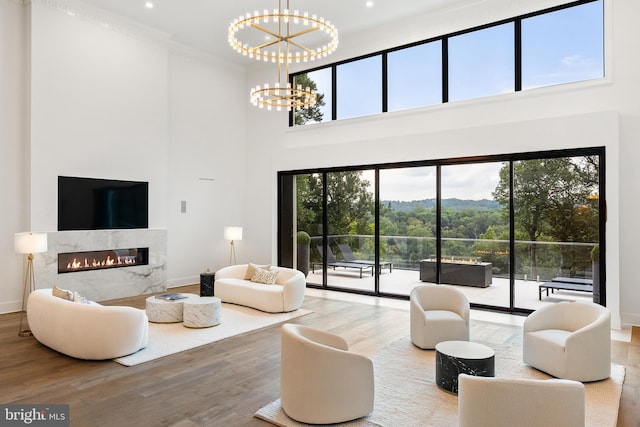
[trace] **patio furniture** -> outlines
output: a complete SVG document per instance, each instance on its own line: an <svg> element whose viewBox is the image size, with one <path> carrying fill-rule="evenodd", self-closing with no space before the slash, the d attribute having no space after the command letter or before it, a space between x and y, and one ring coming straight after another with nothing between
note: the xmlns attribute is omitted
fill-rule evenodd
<svg viewBox="0 0 640 427"><path fill-rule="evenodd" d="M327 245L326 249L327 265L335 270L337 266L338 267L348 269L350 268L359 270L360 278L364 277L363 276L363 271L369 269L371 270L371 274L373 277L373 265L368 265L351 262L338 261L335 257L329 246ZM322 267L322 263L312 263L312 272L315 273L316 266ZM323 255L322 246L316 246L322 258Z"/></svg>
<svg viewBox="0 0 640 427"><path fill-rule="evenodd" d="M598 381L609 377L611 366L611 313L606 307L590 302L562 302L545 306L533 312L525 319L523 327L523 362L531 366L559 378L581 381Z"/></svg>
<svg viewBox="0 0 640 427"><path fill-rule="evenodd" d="M585 427L585 389L583 384L576 381L552 379L547 380L474 376L460 374L458 380L458 411L460 427L505 427L509 426L532 427L562 426L567 427Z"/></svg>
<svg viewBox="0 0 640 427"><path fill-rule="evenodd" d="M340 336L299 324L284 324L281 329L281 407L290 418L303 423L312 424L334 424L352 420L365 416L374 410L374 378L373 363L369 358L349 351L346 341Z"/></svg>
<svg viewBox="0 0 640 427"><path fill-rule="evenodd" d="M542 292L546 290L546 296L549 297L549 289L551 289L551 293L554 293L554 290L567 290L585 292L593 292L593 281L590 279L586 279L562 277L555 277L549 282L545 282L539 285L539 301L542 297Z"/></svg>
<svg viewBox="0 0 640 427"><path fill-rule="evenodd" d="M350 262L360 264L375 266L376 265L375 261L369 260L360 260L355 257L349 245L347 244L338 244L339 249L343 256L345 262ZM379 261L378 265L381 271L384 268L389 268L389 271L391 274L393 266L391 262L387 261Z"/></svg>
<svg viewBox="0 0 640 427"><path fill-rule="evenodd" d="M417 286L413 289L410 295L410 330L412 343L421 349L434 349L439 342L452 340L469 341L469 325L470 303L463 292L451 286L443 285L426 284Z"/></svg>

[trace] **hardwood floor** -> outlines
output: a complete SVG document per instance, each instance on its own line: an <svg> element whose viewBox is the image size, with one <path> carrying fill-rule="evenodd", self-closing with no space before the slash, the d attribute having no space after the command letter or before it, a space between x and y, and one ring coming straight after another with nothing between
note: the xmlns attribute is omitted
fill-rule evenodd
<svg viewBox="0 0 640 427"><path fill-rule="evenodd" d="M111 361L82 361L62 355L41 345L33 338L18 338L19 313L0 315L0 338L3 344L0 359L0 402L5 403L46 404L70 404L71 426L268 426L269 424L252 417L256 410L279 397L280 326L276 325L133 367L126 367ZM372 357L385 346L408 333L409 315L407 310L307 296L303 307L312 310L312 314L292 320L342 335L349 343L352 350ZM634 328L632 344L614 341L612 354L614 362L627 365L627 373L621 404L618 427L640 427L640 329ZM145 296L104 302L111 305L124 304L143 308ZM198 293L196 285L181 288L176 291Z"/></svg>

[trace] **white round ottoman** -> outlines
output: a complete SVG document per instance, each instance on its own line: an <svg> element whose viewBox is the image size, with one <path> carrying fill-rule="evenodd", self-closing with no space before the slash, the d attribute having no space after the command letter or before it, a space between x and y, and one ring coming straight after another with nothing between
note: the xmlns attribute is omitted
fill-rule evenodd
<svg viewBox="0 0 640 427"><path fill-rule="evenodd" d="M216 297L200 297L198 298L185 300L183 307L183 326L191 328L203 328L215 326L221 324L221 299Z"/></svg>
<svg viewBox="0 0 640 427"><path fill-rule="evenodd" d="M183 304L187 301L201 298L199 296L194 294L182 293L181 295L186 296L186 298L174 300L169 300L158 298L155 296L148 297L146 300L146 310L147 316L150 322L159 323L178 323L183 321Z"/></svg>

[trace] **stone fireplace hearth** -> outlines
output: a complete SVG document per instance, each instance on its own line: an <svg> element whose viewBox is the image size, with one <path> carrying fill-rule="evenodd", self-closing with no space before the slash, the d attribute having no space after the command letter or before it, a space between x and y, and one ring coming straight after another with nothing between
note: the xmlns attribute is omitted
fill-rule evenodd
<svg viewBox="0 0 640 427"><path fill-rule="evenodd" d="M64 231L48 233L48 251L33 258L37 288L46 288L55 286L76 291L90 300L99 301L166 291L167 287L166 280L167 229L127 229L121 230ZM143 249L146 264L134 265L127 265L123 268L88 268L75 271L71 274L64 272L59 274L59 254L78 253L90 253L111 252L118 254L128 252L130 248Z"/></svg>

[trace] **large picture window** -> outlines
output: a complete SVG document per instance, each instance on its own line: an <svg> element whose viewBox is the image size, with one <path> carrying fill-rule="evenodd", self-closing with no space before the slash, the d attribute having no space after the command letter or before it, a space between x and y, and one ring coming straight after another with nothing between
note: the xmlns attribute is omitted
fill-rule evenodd
<svg viewBox="0 0 640 427"><path fill-rule="evenodd" d="M324 100L324 105L290 112L290 126L350 118L510 93L542 87L599 79L605 77L604 60L604 0L583 0L457 32L329 65L313 70L292 75L292 80L301 75L315 83Z"/></svg>
<svg viewBox="0 0 640 427"><path fill-rule="evenodd" d="M604 147L546 152L501 155L450 160L415 161L408 164L386 164L279 173L279 264L292 267L311 266L306 270L308 286L406 299L414 287L424 282L439 283L459 287L474 306L514 312L529 312L547 304L565 300L585 300L605 304L604 227ZM309 235L308 259L302 260L295 256L293 237L301 232ZM579 283L574 291L552 283Z"/></svg>

